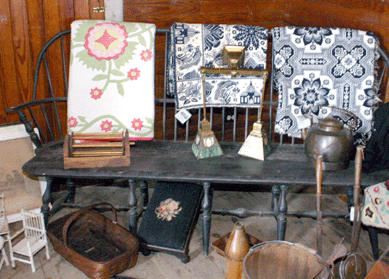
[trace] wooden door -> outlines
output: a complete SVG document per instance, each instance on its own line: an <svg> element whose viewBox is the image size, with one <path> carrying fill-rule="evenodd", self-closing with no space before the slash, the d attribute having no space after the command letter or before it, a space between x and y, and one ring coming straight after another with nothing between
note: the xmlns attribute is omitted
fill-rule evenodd
<svg viewBox="0 0 389 279"><path fill-rule="evenodd" d="M93 8L104 7L104 0L4 0L0 8L0 49L0 124L18 122L18 117L16 113L10 114L5 114L5 109L28 101L32 100L33 80L36 60L40 50L45 43L54 35L60 31L70 28L71 22L77 19L105 19L105 13L97 11Z"/></svg>

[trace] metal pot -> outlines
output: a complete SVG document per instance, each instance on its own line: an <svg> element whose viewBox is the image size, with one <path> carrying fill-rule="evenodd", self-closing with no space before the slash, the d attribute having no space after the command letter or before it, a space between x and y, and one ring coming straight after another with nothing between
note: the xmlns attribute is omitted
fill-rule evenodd
<svg viewBox="0 0 389 279"><path fill-rule="evenodd" d="M353 149L353 139L351 131L348 127L345 127L341 121L332 116L329 116L322 120L317 124L313 124L309 129L305 139L305 152L308 158L309 164L313 167L315 167L317 155L322 155L323 161L323 170L338 170L347 168L350 160Z"/></svg>

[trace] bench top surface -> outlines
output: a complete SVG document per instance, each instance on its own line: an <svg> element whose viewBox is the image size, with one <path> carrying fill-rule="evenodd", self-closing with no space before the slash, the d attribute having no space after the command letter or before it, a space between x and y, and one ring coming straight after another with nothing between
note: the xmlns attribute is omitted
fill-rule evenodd
<svg viewBox="0 0 389 279"><path fill-rule="evenodd" d="M123 167L111 167L76 169L64 169L63 156L63 141L53 142L37 150L36 156L23 165L23 170L30 175L37 176L72 178L115 179L121 178L130 179L142 179L165 181L200 182L240 184L249 184L270 185L279 184L316 186L315 169L308 164L303 145L282 145L274 147L271 154L262 161L239 155L238 152L243 143L220 143L225 155L197 160L191 149L192 142L154 140L147 142L137 142L135 146L131 146L131 165ZM354 185L354 164L350 161L350 167L345 170L335 171L324 171L322 185L340 187ZM389 176L389 171L382 171L369 174L362 174L360 186L369 186L387 180Z"/></svg>

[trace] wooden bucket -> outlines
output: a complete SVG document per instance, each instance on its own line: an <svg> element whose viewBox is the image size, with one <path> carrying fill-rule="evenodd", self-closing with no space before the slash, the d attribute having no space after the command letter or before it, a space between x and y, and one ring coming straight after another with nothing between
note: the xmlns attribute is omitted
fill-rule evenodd
<svg viewBox="0 0 389 279"><path fill-rule="evenodd" d="M313 250L302 245L283 241L265 241L251 248L244 259L243 264L243 278L248 279L264 279L281 278L285 279L289 278L294 279L329 278L329 268L325 266L323 259Z"/></svg>

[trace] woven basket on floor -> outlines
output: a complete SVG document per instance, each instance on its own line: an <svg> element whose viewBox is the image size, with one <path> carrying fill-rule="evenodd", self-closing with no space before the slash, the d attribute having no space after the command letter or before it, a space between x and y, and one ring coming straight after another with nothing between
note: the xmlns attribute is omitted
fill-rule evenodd
<svg viewBox="0 0 389 279"><path fill-rule="evenodd" d="M101 203L84 208L71 214L65 216L48 224L47 233L52 243L55 250L72 264L91 278L100 279L109 278L135 265L137 261L139 243L136 237L132 235L129 231L117 224L117 214L116 210L112 205L105 203ZM103 205L107 205L111 207L113 215L113 221L98 213L95 208Z"/></svg>

